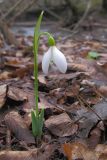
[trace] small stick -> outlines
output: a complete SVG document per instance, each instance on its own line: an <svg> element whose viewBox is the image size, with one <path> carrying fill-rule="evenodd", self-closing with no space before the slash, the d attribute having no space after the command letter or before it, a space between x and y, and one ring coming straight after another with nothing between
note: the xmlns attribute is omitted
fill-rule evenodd
<svg viewBox="0 0 107 160"><path fill-rule="evenodd" d="M78 97L77 98L83 102L85 104L86 104L89 109L102 121L103 121L101 117L93 110L87 102L85 102L85 100L80 96Z"/></svg>

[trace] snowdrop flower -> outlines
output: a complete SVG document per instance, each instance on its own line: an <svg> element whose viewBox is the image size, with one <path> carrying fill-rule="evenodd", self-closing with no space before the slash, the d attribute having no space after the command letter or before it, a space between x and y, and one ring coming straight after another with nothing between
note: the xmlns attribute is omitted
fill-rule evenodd
<svg viewBox="0 0 107 160"><path fill-rule="evenodd" d="M42 69L45 75L46 74L47 76L48 72L50 63L51 64L55 64L57 68L58 68L60 72L65 73L67 69L67 62L65 57L63 53L56 48L56 46L50 46L50 47L46 53L44 54L42 62Z"/></svg>

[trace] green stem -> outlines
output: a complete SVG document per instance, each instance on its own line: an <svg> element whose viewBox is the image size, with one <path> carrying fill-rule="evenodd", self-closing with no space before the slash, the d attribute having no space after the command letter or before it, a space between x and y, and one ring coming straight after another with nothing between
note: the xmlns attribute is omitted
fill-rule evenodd
<svg viewBox="0 0 107 160"><path fill-rule="evenodd" d="M50 33L46 32L42 32L41 31L40 36L45 35L49 38L48 39L49 46L55 46L55 41L53 37Z"/></svg>
<svg viewBox="0 0 107 160"><path fill-rule="evenodd" d="M46 32L42 32L41 31L40 36L45 35L49 36L48 37L52 36L50 33Z"/></svg>

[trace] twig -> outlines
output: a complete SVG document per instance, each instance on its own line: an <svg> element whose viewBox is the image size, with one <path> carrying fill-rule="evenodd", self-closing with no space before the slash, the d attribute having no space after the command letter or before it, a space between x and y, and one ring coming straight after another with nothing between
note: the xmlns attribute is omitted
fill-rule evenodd
<svg viewBox="0 0 107 160"><path fill-rule="evenodd" d="M23 13L29 8L32 6L35 0L30 0L30 2L25 4L26 5L22 6L24 5L20 6L19 10L15 13L15 17L14 15L13 17L9 19L9 21L13 21L14 20Z"/></svg>
<svg viewBox="0 0 107 160"><path fill-rule="evenodd" d="M77 30L78 28L83 22L87 16L91 7L92 3L92 0L89 0L89 1L87 5L86 9L82 17L76 24L73 30L72 29L72 34L66 37L65 37L64 41L65 40L71 37L76 33L77 33Z"/></svg>
<svg viewBox="0 0 107 160"><path fill-rule="evenodd" d="M87 106L98 118L102 121L103 121L101 117L94 111L96 110L93 110L87 102L80 96L77 97L79 100L80 101L87 105Z"/></svg>
<svg viewBox="0 0 107 160"><path fill-rule="evenodd" d="M1 18L1 20L5 20L7 18L5 17L9 17L7 16L12 13L15 8L17 8L17 6L23 1L21 0L18 1L14 4L16 5L14 5L8 10L9 11L5 13L7 14L4 14Z"/></svg>

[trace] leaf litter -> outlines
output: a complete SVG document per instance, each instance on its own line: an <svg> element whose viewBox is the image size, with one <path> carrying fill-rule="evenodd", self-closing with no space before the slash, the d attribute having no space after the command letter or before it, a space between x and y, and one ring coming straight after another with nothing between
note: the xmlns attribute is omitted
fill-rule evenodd
<svg viewBox="0 0 107 160"><path fill-rule="evenodd" d="M65 75L60 74L54 67L54 72L51 70L48 76L44 76L41 69L42 52L47 49L47 44L42 44L43 38L40 45L38 62L39 68L39 75L38 79L39 85L39 109L45 106L45 117L42 140L40 148L37 148L35 140L31 132L31 119L30 112L35 107L34 92L33 81L34 83L33 70L33 57L32 48L23 43L19 48L10 47L9 49L3 48L0 52L0 112L0 151L0 159L2 160L9 159L7 160L17 159L15 160L24 159L50 160L57 159L66 159L66 157L70 160L78 159L95 160L105 160L107 156L107 148L106 144L107 138L106 134L107 130L107 66L106 43L94 41L79 41L67 39L62 45L59 41L58 43L58 47L64 53L67 58L68 64L68 69ZM98 53L98 58L94 59L88 59L87 57L89 52ZM28 42L30 37L19 37L22 42L28 38ZM9 145L9 150L7 151L6 145ZM0 44L5 43L1 39ZM9 130L10 136L7 131L7 130Z"/></svg>

